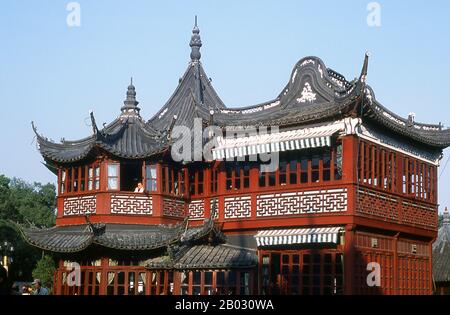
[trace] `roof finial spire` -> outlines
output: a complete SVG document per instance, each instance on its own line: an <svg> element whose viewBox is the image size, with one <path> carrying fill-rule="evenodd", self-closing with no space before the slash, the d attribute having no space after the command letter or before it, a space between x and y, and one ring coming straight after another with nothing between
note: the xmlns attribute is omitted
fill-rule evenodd
<svg viewBox="0 0 450 315"><path fill-rule="evenodd" d="M135 87L133 84L133 80L132 76L130 80L130 84L128 87L125 101L124 102L124 106L121 107L122 114L139 114L140 109L137 105L140 103L136 100L136 94Z"/></svg>
<svg viewBox="0 0 450 315"><path fill-rule="evenodd" d="M200 52L200 48L202 45L201 39L199 33L199 29L197 25L197 16L195 16L195 24L193 29L192 32L191 40L189 45L191 48L191 52L190 56L192 61L199 61L201 56Z"/></svg>
<svg viewBox="0 0 450 315"><path fill-rule="evenodd" d="M446 206L443 214L443 223L446 224L450 224L450 216L448 210L448 209Z"/></svg>

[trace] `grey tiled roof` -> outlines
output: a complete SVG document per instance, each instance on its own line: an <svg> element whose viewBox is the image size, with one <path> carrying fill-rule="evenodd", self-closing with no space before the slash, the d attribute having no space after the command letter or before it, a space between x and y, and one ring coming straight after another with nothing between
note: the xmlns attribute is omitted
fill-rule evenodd
<svg viewBox="0 0 450 315"><path fill-rule="evenodd" d="M87 225L79 225L75 226L59 227L54 227L47 229L39 229L35 228L27 229L20 229L24 238L29 244L42 249L57 252L77 252L87 248L93 241L94 235L89 229Z"/></svg>
<svg viewBox="0 0 450 315"><path fill-rule="evenodd" d="M93 244L108 248L123 250L150 250L169 246L182 240L186 242L194 241L208 235L211 231L215 231L214 225L208 222L200 226L186 228L187 220L186 222L174 225L138 225L116 224L108 224L100 225L102 228L98 231L92 229L90 225L58 226L48 229L26 228L21 227L21 231L25 240L32 245L39 248L55 252L76 252L81 251Z"/></svg>
<svg viewBox="0 0 450 315"><path fill-rule="evenodd" d="M109 152L118 157L133 159L143 158L164 151L166 147L166 138L146 125L139 116L134 116L130 117L119 117L110 124L95 134L79 141L64 141L60 143L56 143L49 140L36 132L38 142L40 151L44 158L57 162L74 162L85 158L94 152L95 147L101 148Z"/></svg>
<svg viewBox="0 0 450 315"><path fill-rule="evenodd" d="M376 100L374 91L365 82L368 65L368 56L366 56L360 78L348 81L342 75L331 69L327 68L321 59L313 56L303 58L297 62L292 71L288 82L276 98L260 104L238 108L226 107L214 89L199 59L201 43L198 33L195 33L194 57L175 90L164 106L145 124L140 117L135 97L136 93L133 84L129 86L121 116L111 124L92 136L76 141L55 143L36 133L41 154L47 159L54 162L71 162L80 160L88 156L95 147L100 147L119 157L128 158L145 158L169 149L171 142L166 138L173 126L180 125L192 129L195 118L200 118L204 125L213 124L220 127L233 126L259 125L287 127L293 125L301 126L357 114L365 117L369 120L396 134L408 137L426 145L438 148L444 148L450 145L450 129L443 129L441 125L421 124L401 117L390 111ZM364 102L363 111L359 108ZM127 115L130 111L135 115Z"/></svg>
<svg viewBox="0 0 450 315"><path fill-rule="evenodd" d="M128 226L120 225L110 226L109 230L107 225L106 232L94 238L94 243L105 247L123 250L147 250L164 247L173 242L178 240L183 230L181 225L168 225L164 226L158 225L150 225L146 226L132 225Z"/></svg>
<svg viewBox="0 0 450 315"><path fill-rule="evenodd" d="M444 215L444 221L441 227L438 232L438 236L436 240L433 244L433 277L435 282L450 282L450 217L447 211Z"/></svg>
<svg viewBox="0 0 450 315"><path fill-rule="evenodd" d="M173 260L168 256L164 256L148 260L146 266L149 269L206 269L213 268L218 269L222 268L226 269L235 268L249 268L257 265L257 258L256 251L254 250L223 244L213 246L211 245L195 245L190 247L182 254L180 258Z"/></svg>

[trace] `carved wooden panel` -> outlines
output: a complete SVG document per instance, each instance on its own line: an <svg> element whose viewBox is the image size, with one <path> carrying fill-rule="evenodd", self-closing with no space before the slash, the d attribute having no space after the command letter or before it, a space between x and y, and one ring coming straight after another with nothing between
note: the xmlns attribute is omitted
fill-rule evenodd
<svg viewBox="0 0 450 315"><path fill-rule="evenodd" d="M437 229L438 213L437 209L433 207L421 206L421 205L403 201L402 204L402 222L404 223L416 225L422 225L436 229Z"/></svg>
<svg viewBox="0 0 450 315"><path fill-rule="evenodd" d="M247 218L251 216L251 196L243 196L241 197L229 197L225 198L224 203L224 215L225 219L234 218Z"/></svg>
<svg viewBox="0 0 450 315"><path fill-rule="evenodd" d="M342 189L319 190L309 191L304 191L280 193L257 195L256 216L268 216L293 215L315 213L342 212L347 211L347 188Z"/></svg>
<svg viewBox="0 0 450 315"><path fill-rule="evenodd" d="M184 217L185 215L185 204L183 200L171 199L166 198L162 201L164 201L163 211L163 215L177 217Z"/></svg>
<svg viewBox="0 0 450 315"><path fill-rule="evenodd" d="M190 219L200 219L204 218L204 200L203 199L199 200L192 200L188 207Z"/></svg>
<svg viewBox="0 0 450 315"><path fill-rule="evenodd" d="M215 214L212 219L218 219L219 217L219 199L217 198L211 198L210 201L210 210L212 213L214 206L215 208Z"/></svg>
<svg viewBox="0 0 450 315"><path fill-rule="evenodd" d="M130 195L112 194L111 197L111 203L110 210L111 208L111 213L116 214L125 214L148 215L152 215L152 197L143 195Z"/></svg>
<svg viewBox="0 0 450 315"><path fill-rule="evenodd" d="M96 196L83 196L81 197L70 197L64 199L63 212L64 216L79 215L92 214L96 212Z"/></svg>
<svg viewBox="0 0 450 315"><path fill-rule="evenodd" d="M411 225L422 226L433 229L437 229L437 211L436 207L424 205L414 202L405 201L403 198L391 196L387 194L367 189L358 189L357 206L357 213L364 214L381 218L386 221L396 222Z"/></svg>
<svg viewBox="0 0 450 315"><path fill-rule="evenodd" d="M393 221L398 221L397 199L386 194L376 192L364 189L360 189L358 192L358 197L357 212L374 216L382 217L384 220Z"/></svg>

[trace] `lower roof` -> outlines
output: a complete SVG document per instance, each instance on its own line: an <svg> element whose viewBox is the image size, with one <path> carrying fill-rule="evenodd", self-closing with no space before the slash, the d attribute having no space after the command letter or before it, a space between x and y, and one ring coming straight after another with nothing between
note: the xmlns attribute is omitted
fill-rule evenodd
<svg viewBox="0 0 450 315"><path fill-rule="evenodd" d="M438 229L438 235L436 240L433 244L433 277L435 282L450 282L450 215L446 210L444 213L444 218L442 226Z"/></svg>
<svg viewBox="0 0 450 315"><path fill-rule="evenodd" d="M258 260L256 250L253 250L227 244L220 244L215 246L209 245L196 245L183 249L179 249L173 256L178 258L172 258L169 256L164 256L151 259L146 262L146 269L176 269L180 270L195 269L207 269L211 268L218 269L249 268L256 267Z"/></svg>
<svg viewBox="0 0 450 315"><path fill-rule="evenodd" d="M204 225L193 227L187 227L187 219L182 223L171 225L140 225L118 224L88 224L68 226L57 226L46 229L28 228L20 227L24 239L30 244L41 249L61 253L70 253L82 251L92 245L97 245L108 248L120 250L135 250L139 251L156 249L166 247L181 240L194 240L203 237L213 230L214 226L210 220L206 220Z"/></svg>

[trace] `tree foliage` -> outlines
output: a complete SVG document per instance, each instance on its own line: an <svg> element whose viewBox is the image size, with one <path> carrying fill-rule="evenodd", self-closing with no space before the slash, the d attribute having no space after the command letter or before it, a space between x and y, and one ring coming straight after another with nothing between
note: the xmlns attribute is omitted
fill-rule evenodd
<svg viewBox="0 0 450 315"><path fill-rule="evenodd" d="M42 283L44 286L51 285L52 285L53 281L54 272L56 268L54 258L48 255L45 255L37 262L36 267L32 272L33 278L38 279L40 279Z"/></svg>
<svg viewBox="0 0 450 315"><path fill-rule="evenodd" d="M42 255L41 251L27 244L22 238L18 229L11 221L21 224L27 225L31 223L39 227L52 227L55 223L56 194L54 185L50 184L43 185L39 183L29 184L22 180L14 178L10 179L3 175L0 175L0 242L9 241L14 247L14 251L12 255L13 261L10 267L10 277L16 280L22 280L26 281L32 279L32 272Z"/></svg>

